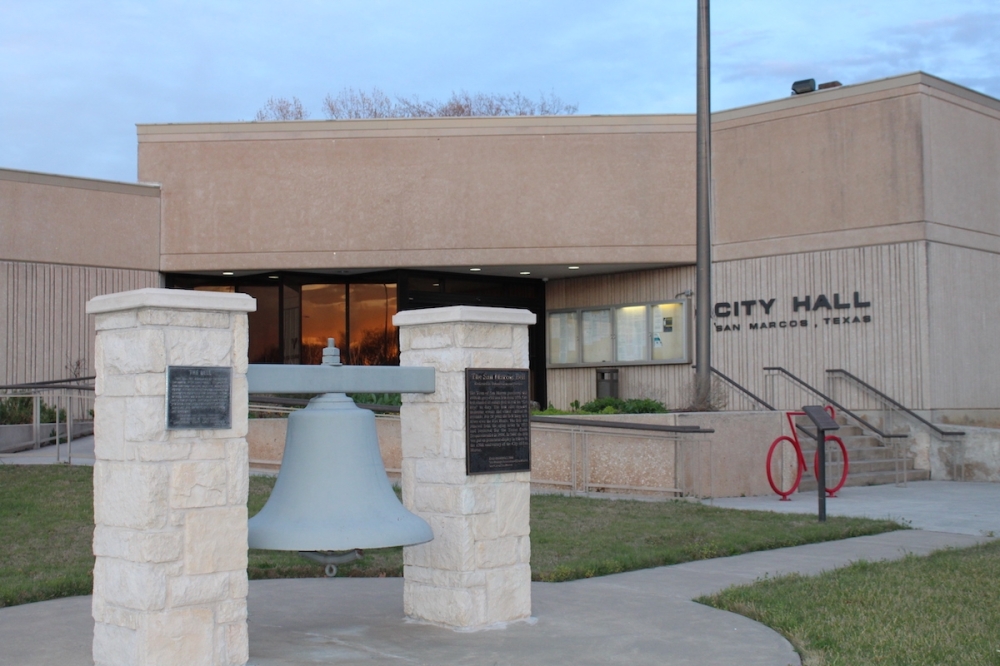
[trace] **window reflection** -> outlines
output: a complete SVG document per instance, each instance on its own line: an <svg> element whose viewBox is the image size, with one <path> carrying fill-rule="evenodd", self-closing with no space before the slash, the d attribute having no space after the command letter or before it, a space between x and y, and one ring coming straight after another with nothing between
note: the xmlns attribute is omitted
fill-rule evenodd
<svg viewBox="0 0 1000 666"><path fill-rule="evenodd" d="M351 284L349 288L350 316L350 338L349 363L356 365L399 365L398 331L392 322L392 316L397 312L397 284Z"/></svg>
<svg viewBox="0 0 1000 666"><path fill-rule="evenodd" d="M322 360L322 350L326 346L328 338L332 337L346 362L346 284L313 284L302 286L301 300L302 306L302 364L320 364Z"/></svg>
<svg viewBox="0 0 1000 666"><path fill-rule="evenodd" d="M279 323L280 319L279 290L277 286L238 286L238 292L247 294L256 299L257 303L257 311L248 313L249 342L249 350L248 359L250 363L282 363L283 359L279 344Z"/></svg>

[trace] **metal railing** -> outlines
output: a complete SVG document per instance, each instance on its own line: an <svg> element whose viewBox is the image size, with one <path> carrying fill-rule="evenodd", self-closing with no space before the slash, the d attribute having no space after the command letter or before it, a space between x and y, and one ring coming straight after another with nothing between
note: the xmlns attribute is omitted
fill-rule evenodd
<svg viewBox="0 0 1000 666"><path fill-rule="evenodd" d="M277 413L286 414L309 405L310 399L268 395L250 394L249 399L250 412L262 413ZM356 403L357 407L367 409L377 413L400 413L400 406L362 403Z"/></svg>
<svg viewBox="0 0 1000 666"><path fill-rule="evenodd" d="M94 377L82 377L9 385L0 385L0 400L30 399L32 412L30 423L4 424L0 438L0 452L11 453L54 445L56 462L61 462L61 444L67 444L67 461L72 463L72 440L93 434L93 424L94 386L85 382L93 381ZM52 410L54 421L43 422L43 411ZM31 434L20 434L27 429Z"/></svg>
<svg viewBox="0 0 1000 666"><path fill-rule="evenodd" d="M918 414L852 373L843 369L826 369L829 379L839 379L853 383L879 400L883 405L884 419L886 430L892 430L893 414L901 414L914 420L925 427L930 435L936 435L939 439L963 437L966 433L960 430L944 430ZM959 478L957 469L961 469L961 478L964 478L964 449L959 441L952 439L949 442L952 478Z"/></svg>
<svg viewBox="0 0 1000 666"><path fill-rule="evenodd" d="M825 372L832 376L839 375L852 381L876 396L883 402L890 406L891 408L908 416L919 422L941 437L963 436L967 433L963 431L947 431L940 428L934 424L866 382L855 375L843 369L827 369Z"/></svg>
<svg viewBox="0 0 1000 666"><path fill-rule="evenodd" d="M604 420L546 416L531 416L533 441L536 433L551 432L562 433L570 435L569 478L564 480L541 478L533 471L531 482L533 486L550 486L572 495L597 495L606 497L612 494L646 495L678 497L691 496L714 497L713 459L711 441L708 439L707 464L708 474L707 489L703 481L702 464L703 455L701 441L683 439L685 435L709 434L715 431L703 427L630 423ZM658 440L673 446L670 454L673 476L672 486L624 484L595 479L595 455L591 438L606 437L613 433L615 438L624 437L643 441Z"/></svg>
<svg viewBox="0 0 1000 666"><path fill-rule="evenodd" d="M902 485L906 485L908 481L908 474L905 463L902 458L899 440L908 439L909 435L887 432L871 423L867 420L782 367L778 366L763 367L764 372L776 372L808 392L818 397L836 409L838 414L847 416L863 429L874 434L883 446L891 443L893 447L893 455L895 463L895 469L896 483L899 484L900 477L902 477ZM814 434L799 426L795 426L801 431L807 433L811 438Z"/></svg>
<svg viewBox="0 0 1000 666"><path fill-rule="evenodd" d="M775 411L777 410L770 404L716 368L711 366L711 373L723 380L729 386L734 389L740 394L751 400L753 404L763 406L766 410ZM696 370L696 366L692 366L692 370Z"/></svg>

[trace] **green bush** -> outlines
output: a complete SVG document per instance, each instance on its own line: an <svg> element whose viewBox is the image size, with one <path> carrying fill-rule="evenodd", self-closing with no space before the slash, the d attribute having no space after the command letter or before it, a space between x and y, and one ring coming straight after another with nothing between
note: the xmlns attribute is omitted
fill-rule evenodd
<svg viewBox="0 0 1000 666"><path fill-rule="evenodd" d="M586 403L579 407L582 412L591 414L606 413L620 413L625 405L625 401L618 398L604 397ZM610 408L615 411L610 412L606 411Z"/></svg>
<svg viewBox="0 0 1000 666"><path fill-rule="evenodd" d="M664 413L668 411L663 403L650 399L630 399L625 401L624 407L622 409L622 413L633 414Z"/></svg>
<svg viewBox="0 0 1000 666"><path fill-rule="evenodd" d="M379 394L369 393L356 393L352 394L348 394L357 404L390 405L400 406L402 404L401 399L401 394L397 393L383 393Z"/></svg>
<svg viewBox="0 0 1000 666"><path fill-rule="evenodd" d="M632 399L624 400L617 398L606 397L597 399L580 406L579 411L590 414L635 414L664 413L668 411L662 402L650 399Z"/></svg>
<svg viewBox="0 0 1000 666"><path fill-rule="evenodd" d="M12 425L31 424L33 415L32 398L27 396L17 396L4 399L0 397L0 425ZM40 423L54 423L56 419L56 409L42 401L40 407ZM65 422L66 414L64 409L59 409L59 422Z"/></svg>

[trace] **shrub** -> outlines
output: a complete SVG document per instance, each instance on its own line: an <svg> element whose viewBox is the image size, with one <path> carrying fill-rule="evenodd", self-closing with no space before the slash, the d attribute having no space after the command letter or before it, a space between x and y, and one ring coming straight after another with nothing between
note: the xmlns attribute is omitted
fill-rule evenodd
<svg viewBox="0 0 1000 666"><path fill-rule="evenodd" d="M635 414L664 413L668 411L663 403L650 399L633 399L623 400L618 398L604 397L586 403L579 408L581 412L592 414Z"/></svg>
<svg viewBox="0 0 1000 666"><path fill-rule="evenodd" d="M16 396L4 399L0 397L0 425L19 425L32 423L33 410L32 405L32 398L27 396ZM54 423L56 419L56 409L42 401L40 408L40 423ZM65 422L66 416L64 409L59 409L59 422Z"/></svg>

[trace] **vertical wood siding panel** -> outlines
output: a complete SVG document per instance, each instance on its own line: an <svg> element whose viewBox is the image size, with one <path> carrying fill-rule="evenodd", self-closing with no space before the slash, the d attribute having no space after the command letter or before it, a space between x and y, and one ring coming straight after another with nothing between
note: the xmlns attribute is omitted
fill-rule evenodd
<svg viewBox="0 0 1000 666"><path fill-rule="evenodd" d="M767 380L762 367L780 365L825 393L836 385L838 398L851 408L877 408L875 400L842 382L832 383L824 371L829 368L845 368L911 408L924 409L927 405L926 379L928 294L926 244L916 242L716 263L713 275L715 301L777 298L769 317L756 305L753 314L714 319L715 325L738 324L741 331L713 332L713 365L761 397L768 397L767 381L773 381L775 405L785 410L820 401L815 396L782 379ZM546 295L549 309L599 306L666 299L694 286L694 267L685 267L553 281L549 283ZM683 408L688 400L692 374L690 366L650 366L622 366L620 373L621 397L653 397L673 408ZM550 402L564 408L573 400L588 401L596 391L594 369L548 369ZM849 302L855 291L872 304L870 308L792 313L792 297L825 295L832 301L835 292ZM808 328L749 330L749 323L808 320ZM833 325L832 319L843 314L872 317L871 323ZM749 402L730 393L729 408L749 408Z"/></svg>
<svg viewBox="0 0 1000 666"><path fill-rule="evenodd" d="M0 327L0 383L7 384L41 381L68 377L76 361L81 360L81 374L93 374L94 320L84 312L87 301L97 295L160 285L158 272L38 263L0 261L0 313L3 317Z"/></svg>

